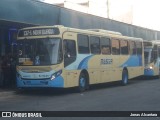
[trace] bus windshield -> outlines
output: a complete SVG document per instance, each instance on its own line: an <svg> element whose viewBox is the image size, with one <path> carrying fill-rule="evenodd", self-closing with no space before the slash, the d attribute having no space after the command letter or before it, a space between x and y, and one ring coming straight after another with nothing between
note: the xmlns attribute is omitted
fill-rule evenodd
<svg viewBox="0 0 160 120"><path fill-rule="evenodd" d="M29 39L21 40L17 41L18 45L18 65L35 65L37 66L42 65L46 65L57 64L61 62L62 60L62 54L61 39L55 38L47 38L43 39L33 39L27 40Z"/></svg>

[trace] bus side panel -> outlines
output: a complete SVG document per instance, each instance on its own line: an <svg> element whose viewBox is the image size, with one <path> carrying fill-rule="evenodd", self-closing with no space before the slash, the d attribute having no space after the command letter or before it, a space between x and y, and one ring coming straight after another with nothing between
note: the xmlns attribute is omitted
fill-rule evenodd
<svg viewBox="0 0 160 120"><path fill-rule="evenodd" d="M144 73L143 69L145 68L141 67L128 67L128 71L129 79L143 75Z"/></svg>
<svg viewBox="0 0 160 120"><path fill-rule="evenodd" d="M100 60L101 61L100 64L100 79L99 77L100 81L98 82L103 83L111 81L111 74L112 60L112 56L110 55L101 55Z"/></svg>
<svg viewBox="0 0 160 120"><path fill-rule="evenodd" d="M66 89L68 87L73 87L78 86L79 82L79 77L80 71L78 70L65 70L65 85Z"/></svg>
<svg viewBox="0 0 160 120"><path fill-rule="evenodd" d="M142 57L139 55L140 56L136 55L132 55L130 56L121 56L121 60L120 60L121 62L121 66L120 67L124 68L125 66L128 70L129 79L132 78L145 74L144 73L142 60ZM125 63L122 63L123 62Z"/></svg>
<svg viewBox="0 0 160 120"><path fill-rule="evenodd" d="M101 83L113 81L117 81L117 80L121 79L121 71L120 73L121 68L118 67L119 63L119 56L105 55L95 55L90 59L89 64L89 71L88 69L90 78L90 84Z"/></svg>
<svg viewBox="0 0 160 120"><path fill-rule="evenodd" d="M154 76L155 76L159 75L159 68L157 67L153 68L155 69L154 72Z"/></svg>
<svg viewBox="0 0 160 120"><path fill-rule="evenodd" d="M90 84L92 84L99 83L100 81L100 61L101 63L100 58L102 56L98 55L94 55L89 59L88 64L88 69L90 81L89 80Z"/></svg>
<svg viewBox="0 0 160 120"><path fill-rule="evenodd" d="M89 76L90 81L89 79L90 84L93 84L100 83L100 71L99 70L92 69L88 70Z"/></svg>
<svg viewBox="0 0 160 120"><path fill-rule="evenodd" d="M110 77L110 70L103 69L99 72L102 73L100 75L101 83L107 82L111 80Z"/></svg>
<svg viewBox="0 0 160 120"><path fill-rule="evenodd" d="M112 55L112 65L110 70L111 72L110 71L111 75L110 73L111 77L111 81L114 81L121 80L122 72L121 73L121 68L119 66L121 61L120 60L120 55Z"/></svg>

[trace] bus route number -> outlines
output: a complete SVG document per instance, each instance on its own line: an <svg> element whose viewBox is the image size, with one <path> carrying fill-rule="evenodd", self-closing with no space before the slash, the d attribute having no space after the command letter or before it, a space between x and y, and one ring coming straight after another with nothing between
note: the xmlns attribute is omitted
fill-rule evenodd
<svg viewBox="0 0 160 120"><path fill-rule="evenodd" d="M111 59L101 59L101 64L112 64L113 60Z"/></svg>

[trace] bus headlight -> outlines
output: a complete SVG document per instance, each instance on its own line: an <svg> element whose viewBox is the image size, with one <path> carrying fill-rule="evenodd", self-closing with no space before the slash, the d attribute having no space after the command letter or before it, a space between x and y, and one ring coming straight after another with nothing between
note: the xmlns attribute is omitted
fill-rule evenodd
<svg viewBox="0 0 160 120"><path fill-rule="evenodd" d="M55 80L54 79L62 74L62 70L60 70L51 75L51 80Z"/></svg>
<svg viewBox="0 0 160 120"><path fill-rule="evenodd" d="M148 68L153 69L153 67L151 66Z"/></svg>

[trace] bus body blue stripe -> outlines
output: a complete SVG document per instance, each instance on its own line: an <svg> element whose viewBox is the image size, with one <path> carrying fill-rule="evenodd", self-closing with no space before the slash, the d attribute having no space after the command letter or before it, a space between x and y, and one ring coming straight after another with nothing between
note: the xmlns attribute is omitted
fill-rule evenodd
<svg viewBox="0 0 160 120"><path fill-rule="evenodd" d="M136 56L138 55L134 55L130 56L128 60L119 67L123 67L126 66L131 67L142 66L142 56L140 55Z"/></svg>
<svg viewBox="0 0 160 120"><path fill-rule="evenodd" d="M80 63L78 67L78 69L88 69L88 63L89 59L94 55L90 55L90 56L85 57Z"/></svg>

